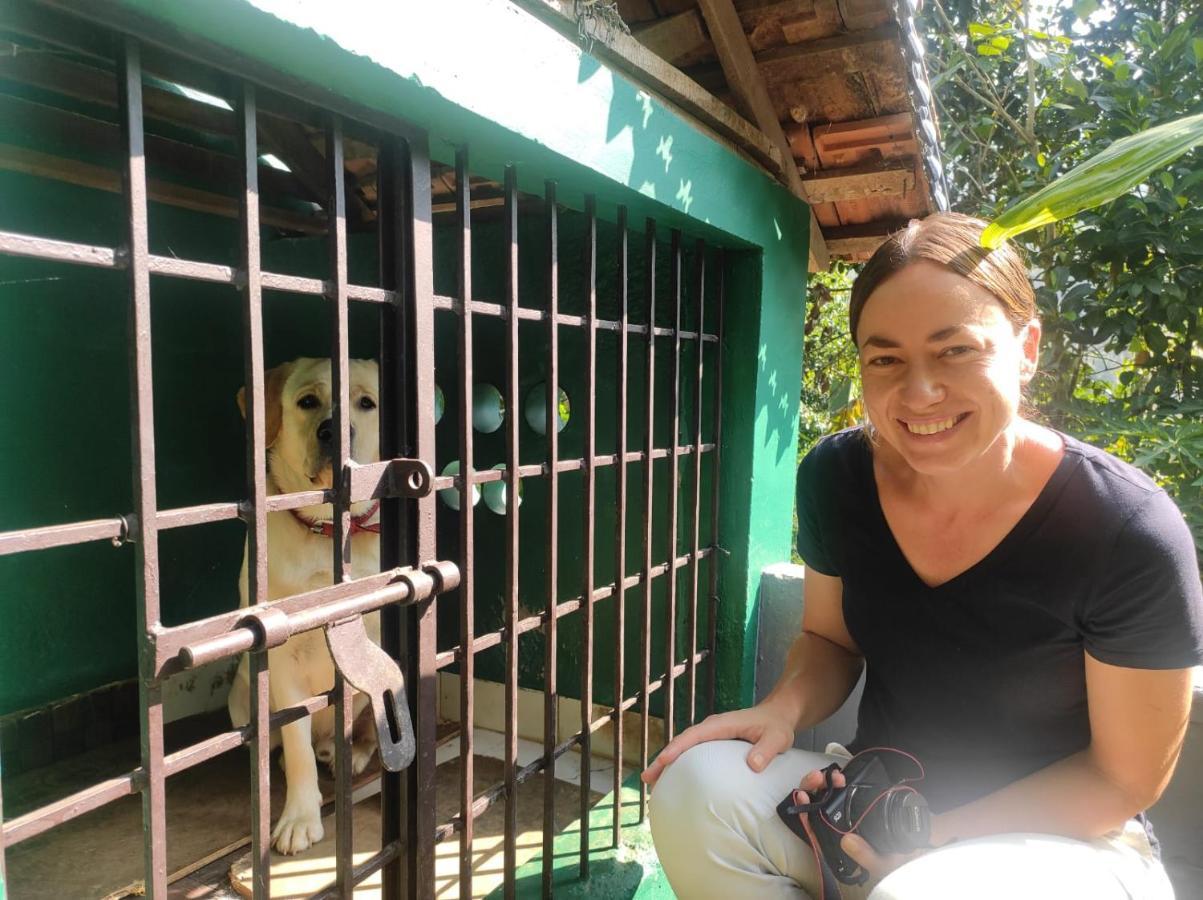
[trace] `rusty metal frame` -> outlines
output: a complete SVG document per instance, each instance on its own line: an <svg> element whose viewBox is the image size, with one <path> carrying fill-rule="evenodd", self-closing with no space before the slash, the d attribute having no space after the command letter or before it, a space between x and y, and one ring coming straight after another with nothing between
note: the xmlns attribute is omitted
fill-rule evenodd
<svg viewBox="0 0 1203 900"><path fill-rule="evenodd" d="M713 658L718 594L718 492L722 396L723 256L698 241L693 256L694 331L682 329L682 234L672 231L669 266L672 327L656 324L656 224L649 218L644 231L647 320L629 320L627 209L617 207L615 257L599 259L597 201L585 196L586 314L566 315L558 308L560 204L555 183L546 183L544 205L549 293L545 309L524 308L518 302L518 179L513 165L504 172L506 291L501 303L476 298L471 283L471 196L467 147L456 150L456 296L435 296L429 151L425 134L404 122L373 114L220 53L207 60L238 77L233 130L240 156L240 258L236 268L150 254L141 97L144 59L164 60L163 51L124 36L117 59L122 131L127 160L122 173L128 227L122 245L113 249L0 231L0 253L124 271L129 275L131 396L135 483L132 512L103 519L0 533L0 556L101 540L135 543L142 743L140 767L7 822L0 828L0 878L6 848L134 792L142 794L147 895L167 896L165 779L239 746L250 745L252 781L252 885L255 898L267 897L270 831L268 732L332 705L336 713L336 882L320 896L350 897L357 883L383 869L385 896L433 897L435 843L460 834L460 891L471 891L473 821L498 800L505 801L505 896L515 896L517 786L541 771L545 776L542 887L547 896L553 888L554 772L557 758L575 748L582 754L580 816L588 823L592 734L612 725L614 762L613 843L622 841L623 713L639 710L641 765L647 762L652 696L663 690L667 734L697 716L697 665ZM156 506L150 323L152 275L228 284L242 297L247 405L246 501L161 510ZM416 739L416 760L403 774L383 774L383 848L358 866L351 855L350 732L351 692L340 674L332 691L272 714L268 701L267 623L283 636L380 609L383 647L404 666ZM322 296L330 301L338 472L344 474L332 490L267 495L262 294L267 289ZM327 140L329 278L312 279L261 271L256 125L263 101L296 109L278 90L326 108L308 120L325 124ZM167 628L159 617L157 535L163 530L237 519L248 529L248 596L253 607ZM579 595L562 598L555 539L551 545L544 611L519 618L519 489L522 478L549 478L548 527L558 535L560 473L584 472L584 576ZM162 681L182 668L250 651L253 713L248 723L167 755L163 747ZM296 596L268 600L266 526L268 514L324 502L334 504L333 585ZM381 288L348 283L342 154L344 122L379 133ZM382 462L364 467L350 462L348 308L351 301L375 304L381 312ZM479 471L474 467L471 412L473 327L476 315L507 321L506 467ZM474 622L475 582L472 489L501 478L508 488L504 627L477 635ZM502 644L506 651L504 781L476 794L473 785L474 656ZM457 324L460 474L441 477L403 457L434 460L434 316L451 313ZM538 321L548 329L546 456L542 463L519 465L519 322ZM460 812L450 822L435 822L435 777L436 673L454 664L460 673ZM435 489L459 489L459 644L439 653L435 641L436 594L452 585L435 561ZM521 635L541 628L546 636L543 756L521 767L517 762L518 650ZM560 459L556 423L560 375L559 330L581 328L586 336L585 456ZM574 613L582 620L581 720L575 735L558 739L556 653L558 620ZM381 573L351 577L350 504L366 498L382 498ZM597 453L598 333L617 333L617 439L613 453ZM611 600L616 631L614 701L610 711L594 716L594 604ZM615 465L615 580L594 583L598 469ZM631 340L642 340L646 356L646 431L643 449L629 451L627 380ZM671 350L671 447L656 447L655 359L660 341ZM629 575L626 532L631 464L643 466L642 550L638 572ZM653 549L655 460L669 461L669 558L657 562ZM626 697L625 600L638 586L641 598L639 689ZM652 679L652 583L667 577L668 617L663 674ZM696 342L692 443L681 442L682 343ZM691 462L692 511L687 552L679 548L678 513L682 458ZM597 266L611 265L616 275L618 319L598 318ZM712 456L709 545L701 546L702 456ZM697 647L702 560L708 560L707 637ZM703 376L713 379L712 428L703 441ZM708 270L716 309L713 334L703 326ZM589 873L589 827L581 828L579 872ZM676 630L677 602L687 603L684 658ZM685 679L685 714L674 706L680 677ZM708 707L714 709L714 665L709 665ZM689 585L687 599L677 595L681 575ZM640 786L639 815L645 814L646 792Z"/></svg>

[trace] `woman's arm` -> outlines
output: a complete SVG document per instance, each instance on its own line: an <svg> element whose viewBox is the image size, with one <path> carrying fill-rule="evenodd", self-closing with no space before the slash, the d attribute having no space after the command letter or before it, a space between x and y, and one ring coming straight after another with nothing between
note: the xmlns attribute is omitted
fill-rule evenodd
<svg viewBox="0 0 1203 900"><path fill-rule="evenodd" d="M1190 669L1156 670L1126 668L1105 664L1085 653L1086 683L1092 739L1088 748L967 805L933 817L932 844L937 846L950 840L1010 832L1042 832L1088 840L1121 826L1125 821L1155 803L1170 780L1187 731L1192 693Z"/></svg>
<svg viewBox="0 0 1203 900"><path fill-rule="evenodd" d="M836 711L850 693L859 676L863 662L845 626L842 611L842 580L807 568L804 579L805 595L802 630L789 651L784 670L777 684L766 698L754 707L711 716L680 734L661 751L642 776L645 783L654 784L666 766L695 744L713 740L742 739L753 744L747 758L750 768L759 772L774 757L792 745L796 731L818 723Z"/></svg>

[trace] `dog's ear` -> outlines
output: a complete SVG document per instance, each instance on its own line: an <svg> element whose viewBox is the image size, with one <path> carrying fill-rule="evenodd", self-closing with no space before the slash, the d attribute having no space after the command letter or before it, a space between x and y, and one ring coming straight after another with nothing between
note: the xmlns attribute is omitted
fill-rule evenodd
<svg viewBox="0 0 1203 900"><path fill-rule="evenodd" d="M293 368L293 364L289 361L265 372L265 441L267 447L271 447L277 439L282 423L282 406L281 397L284 386ZM244 385L237 393L236 400L243 418L246 419L246 389Z"/></svg>

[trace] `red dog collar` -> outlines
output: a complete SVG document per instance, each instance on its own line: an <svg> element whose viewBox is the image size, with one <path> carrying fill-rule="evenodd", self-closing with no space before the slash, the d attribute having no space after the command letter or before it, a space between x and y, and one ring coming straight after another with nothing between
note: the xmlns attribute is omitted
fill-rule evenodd
<svg viewBox="0 0 1203 900"><path fill-rule="evenodd" d="M376 500L365 513L352 517L350 531L351 535L361 532L380 533L380 522L366 524L366 520L377 514L380 504ZM290 510L296 519L301 522L310 532L332 538L334 530L332 521L317 521L308 519L299 514L296 510Z"/></svg>

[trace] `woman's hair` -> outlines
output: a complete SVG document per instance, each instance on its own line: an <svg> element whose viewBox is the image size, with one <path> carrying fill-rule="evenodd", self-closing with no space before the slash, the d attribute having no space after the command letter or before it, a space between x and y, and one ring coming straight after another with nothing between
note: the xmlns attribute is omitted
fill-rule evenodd
<svg viewBox="0 0 1203 900"><path fill-rule="evenodd" d="M938 264L964 277L985 289L1001 302L1016 332L1037 316L1035 296L1024 261L1018 251L1007 242L993 251L980 247L980 237L987 224L983 220L957 213L935 213L921 220L913 220L903 229L893 234L878 248L857 277L852 287L849 311L850 333L854 343L861 313L868 299L881 284L910 264L922 260Z"/></svg>

